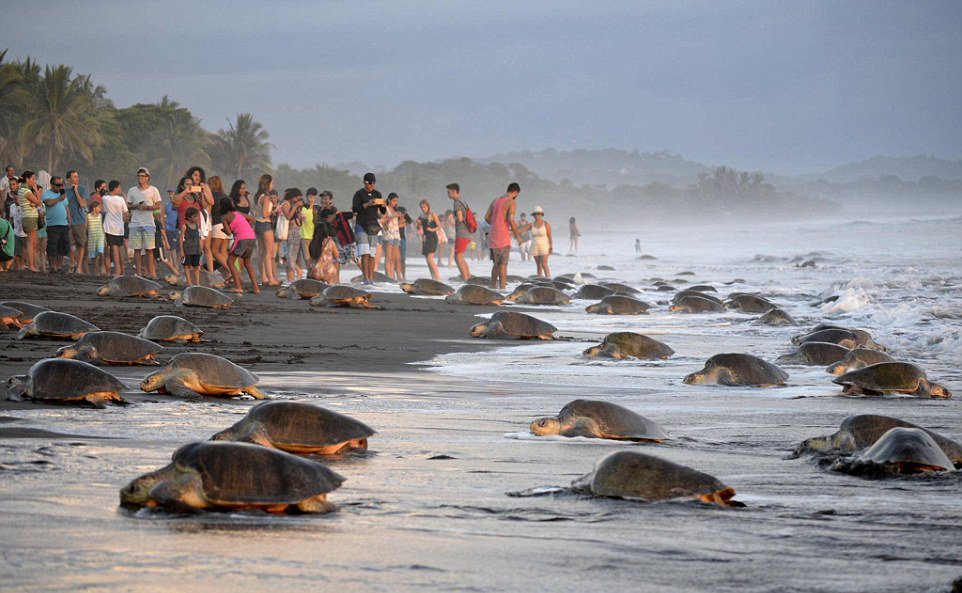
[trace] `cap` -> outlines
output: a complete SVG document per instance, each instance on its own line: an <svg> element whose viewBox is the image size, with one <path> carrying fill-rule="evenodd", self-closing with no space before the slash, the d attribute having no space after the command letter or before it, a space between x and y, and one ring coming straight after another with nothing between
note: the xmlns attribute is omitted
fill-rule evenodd
<svg viewBox="0 0 962 593"><path fill-rule="evenodd" d="M142 173L148 175L146 176L150 176L149 170L145 167L141 167L137 169L137 174L141 174Z"/></svg>
<svg viewBox="0 0 962 593"><path fill-rule="evenodd" d="M370 182L371 183L375 183L376 179L374 173L368 172L363 177L363 181L366 183Z"/></svg>
<svg viewBox="0 0 962 593"><path fill-rule="evenodd" d="M540 214L544 215L544 211L542 207L540 206L534 206L536 207L532 210L532 214Z"/></svg>
<svg viewBox="0 0 962 593"><path fill-rule="evenodd" d="M168 188L167 191L169 193L176 193L177 190L174 188Z"/></svg>

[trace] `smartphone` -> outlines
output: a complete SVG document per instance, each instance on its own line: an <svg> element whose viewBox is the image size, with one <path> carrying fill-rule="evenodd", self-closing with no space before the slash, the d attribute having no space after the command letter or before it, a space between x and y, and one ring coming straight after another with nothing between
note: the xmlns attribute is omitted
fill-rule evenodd
<svg viewBox="0 0 962 593"><path fill-rule="evenodd" d="M194 193L200 193L202 190L201 186L190 186L189 191L189 192Z"/></svg>

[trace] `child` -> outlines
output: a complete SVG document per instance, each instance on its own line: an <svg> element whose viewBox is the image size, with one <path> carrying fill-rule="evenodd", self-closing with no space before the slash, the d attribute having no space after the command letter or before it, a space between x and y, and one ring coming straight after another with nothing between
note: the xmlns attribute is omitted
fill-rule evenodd
<svg viewBox="0 0 962 593"><path fill-rule="evenodd" d="M252 292L256 293L260 292L251 262L251 258L256 244L256 235L245 217L237 212L232 200L226 197L221 199L220 205L222 217L223 233L234 237L234 243L229 253L228 260L228 267L232 272L234 287L226 292L243 293L240 277L240 273L236 271L235 265L238 258L242 259L253 286Z"/></svg>
<svg viewBox="0 0 962 593"><path fill-rule="evenodd" d="M105 236L102 221L102 201L91 201L88 207L88 214L86 215L87 237L87 247L88 257L91 261L91 271L95 273L99 270L102 276L107 276L109 273L104 255L105 249Z"/></svg>
<svg viewBox="0 0 962 593"><path fill-rule="evenodd" d="M200 235L201 231L198 224L200 214L198 209L190 207L185 212L185 219L180 228L179 245L180 250L183 255L183 264L187 285L200 285L200 256L201 252Z"/></svg>

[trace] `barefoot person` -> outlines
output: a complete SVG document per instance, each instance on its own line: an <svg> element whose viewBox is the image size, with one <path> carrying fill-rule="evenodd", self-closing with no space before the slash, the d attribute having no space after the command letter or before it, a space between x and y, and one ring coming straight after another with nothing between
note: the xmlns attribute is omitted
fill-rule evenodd
<svg viewBox="0 0 962 593"><path fill-rule="evenodd" d="M570 250L572 253L576 253L578 248L578 240L581 234L576 223L575 217L571 217L569 220Z"/></svg>
<svg viewBox="0 0 962 593"><path fill-rule="evenodd" d="M137 170L137 177L138 185L127 191L127 205L130 212L130 219L129 223L130 233L129 246L134 252L135 268L138 275L156 279L157 275L152 251L155 247L156 229L153 213L154 209L161 204L160 194L156 187L149 184L150 174L148 168L142 167Z"/></svg>
<svg viewBox="0 0 962 593"><path fill-rule="evenodd" d="M42 193L36 179L36 172L24 171L19 183L18 196L18 204L21 217L21 227L27 238L26 245L26 258L25 263L28 270L35 272L39 271L38 253L38 223L40 210L43 206L41 198Z"/></svg>
<svg viewBox="0 0 962 593"><path fill-rule="evenodd" d="M198 220L200 215L199 209L194 208L188 208L185 214L185 221L180 230L179 243L180 251L183 255L182 263L186 280L188 285L200 285L200 261L202 250Z"/></svg>
<svg viewBox="0 0 962 593"><path fill-rule="evenodd" d="M365 285L372 285L376 254L381 228L378 220L386 211L385 202L380 193L375 187L376 179L373 173L368 172L363 176L364 187L354 194L352 202L352 209L355 214L355 231L357 246L357 254L360 258L360 265Z"/></svg>
<svg viewBox="0 0 962 593"><path fill-rule="evenodd" d="M114 276L122 276L124 272L124 265L121 258L121 250L124 246L124 232L125 222L129 215L127 202L124 198L120 182L116 180L111 180L108 185L108 194L102 198L104 216L103 225L105 236L105 242L109 257L114 263Z"/></svg>
<svg viewBox="0 0 962 593"><path fill-rule="evenodd" d="M451 183L446 186L448 197L453 201L454 209L455 233L454 232L455 240L454 246L455 260L462 280L467 280L470 276L470 270L464 255L467 248L471 241L472 233L468 226L467 219L468 206L463 200L460 195L460 186L456 183Z"/></svg>
<svg viewBox="0 0 962 593"><path fill-rule="evenodd" d="M231 198L222 198L220 205L223 229L226 234L234 237L234 244L228 256L228 268L233 271L232 275L234 287L226 292L242 293L240 274L235 266L237 259L242 259L252 284L252 292L256 293L260 292L251 260L256 242L255 233L245 217L237 211Z"/></svg>
<svg viewBox="0 0 962 593"><path fill-rule="evenodd" d="M418 233L421 238L422 247L422 251L431 274L432 279L436 281L440 281L440 277L434 257L439 248L437 231L441 226L441 222L436 213L431 210L428 200L421 200L420 203L421 214L417 220Z"/></svg>
<svg viewBox="0 0 962 593"><path fill-rule="evenodd" d="M530 232L532 239L532 244L530 252L536 263L537 269L537 275L547 278L551 278L550 271L547 264L548 258L553 252L553 241L551 227L549 223L544 220L544 212L541 206L536 206L532 212L533 222L519 229L520 233Z"/></svg>
<svg viewBox="0 0 962 593"><path fill-rule="evenodd" d="M511 235L513 234L519 246L522 242L514 217L517 197L520 192L519 183L511 182L508 187L505 195L495 199L491 204L486 212L485 219L490 225L488 239L492 261L491 284L493 289L502 289L506 287L507 266L511 245Z"/></svg>
<svg viewBox="0 0 962 593"><path fill-rule="evenodd" d="M67 197L70 221L70 240L74 247L71 253L71 264L74 272L78 274L86 274L86 260L87 232L86 225L88 196L86 188L79 184L79 173L75 170L71 170L66 173L66 182L65 193Z"/></svg>

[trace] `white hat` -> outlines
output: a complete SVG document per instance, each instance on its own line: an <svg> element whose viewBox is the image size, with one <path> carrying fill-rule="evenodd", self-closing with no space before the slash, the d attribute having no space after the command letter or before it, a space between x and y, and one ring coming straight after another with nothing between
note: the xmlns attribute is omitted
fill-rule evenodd
<svg viewBox="0 0 962 593"><path fill-rule="evenodd" d="M539 205L532 210L532 215L535 214L540 214L544 215L544 211L542 207Z"/></svg>

